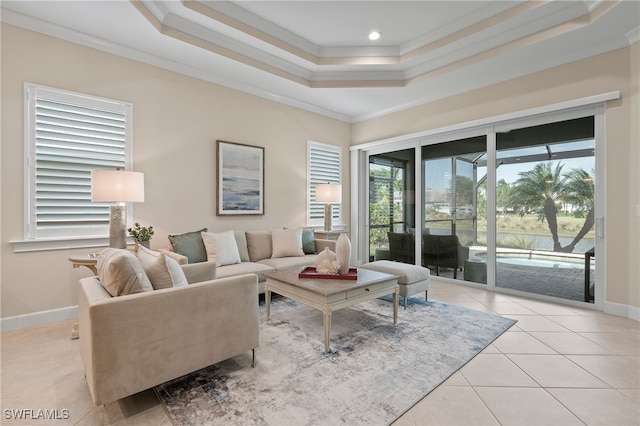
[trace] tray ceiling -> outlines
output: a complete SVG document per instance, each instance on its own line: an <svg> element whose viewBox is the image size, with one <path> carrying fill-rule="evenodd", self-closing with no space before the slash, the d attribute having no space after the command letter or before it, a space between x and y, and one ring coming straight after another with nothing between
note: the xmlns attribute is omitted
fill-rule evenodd
<svg viewBox="0 0 640 426"><path fill-rule="evenodd" d="M637 41L640 22L640 3L634 1L271 1L53 1L2 1L2 21L168 69L350 122L366 119L510 79L626 46ZM367 34L373 30L381 31L382 37L376 41L368 41Z"/></svg>

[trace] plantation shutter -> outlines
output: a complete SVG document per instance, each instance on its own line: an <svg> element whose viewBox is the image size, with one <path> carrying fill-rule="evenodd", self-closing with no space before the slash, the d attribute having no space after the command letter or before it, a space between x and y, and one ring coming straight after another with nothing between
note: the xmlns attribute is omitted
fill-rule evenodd
<svg viewBox="0 0 640 426"><path fill-rule="evenodd" d="M129 107L125 104L34 86L30 86L28 92L30 111L30 131L32 147L29 163L31 176L30 188L30 217L28 238L64 237L107 234L109 220L109 203L91 203L91 170L102 170L127 169L127 131Z"/></svg>
<svg viewBox="0 0 640 426"><path fill-rule="evenodd" d="M317 184L332 183L341 183L341 147L337 146L327 145L309 142L308 152L309 170L308 183L309 181L309 224L322 223L324 219L324 203L315 202L315 187ZM337 204L333 206L333 219L338 221L341 217L341 206Z"/></svg>

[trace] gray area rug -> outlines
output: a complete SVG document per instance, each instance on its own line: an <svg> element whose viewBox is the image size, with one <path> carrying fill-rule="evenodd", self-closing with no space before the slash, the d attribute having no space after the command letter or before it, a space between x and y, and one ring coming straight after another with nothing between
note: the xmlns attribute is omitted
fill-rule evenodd
<svg viewBox="0 0 640 426"><path fill-rule="evenodd" d="M418 297L410 298L408 310L399 309L398 324L393 326L391 298L375 300L334 312L331 333L331 353L324 353L322 318L321 312L281 297L273 297L270 321L264 322L264 303L261 307L260 346L256 352L257 368L251 368L251 352L246 353L158 386L155 390L174 425L337 425L383 425L391 423L471 359L516 322L514 320L435 301L426 302Z"/></svg>

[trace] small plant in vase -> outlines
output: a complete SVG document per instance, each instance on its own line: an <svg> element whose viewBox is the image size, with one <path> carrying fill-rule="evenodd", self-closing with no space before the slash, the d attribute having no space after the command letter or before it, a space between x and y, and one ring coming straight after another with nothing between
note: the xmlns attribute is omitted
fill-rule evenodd
<svg viewBox="0 0 640 426"><path fill-rule="evenodd" d="M132 236L136 243L136 245L141 245L147 248L151 247L150 246L150 240L154 234L153 226L145 227L141 226L137 221L132 228L128 228L128 233Z"/></svg>

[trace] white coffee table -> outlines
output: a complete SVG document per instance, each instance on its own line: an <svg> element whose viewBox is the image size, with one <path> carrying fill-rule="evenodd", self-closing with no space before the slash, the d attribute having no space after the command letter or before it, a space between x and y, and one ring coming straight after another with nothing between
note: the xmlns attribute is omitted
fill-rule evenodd
<svg viewBox="0 0 640 426"><path fill-rule="evenodd" d="M332 312L344 308L363 302L391 294L393 295L393 310L394 324L397 324L399 287L397 281L398 276L359 268L357 280L344 280L309 278L299 278L299 270L293 270L274 272L265 274L266 278L265 289L266 319L270 320L270 307L271 291L319 310L323 312L325 353L329 351L330 333Z"/></svg>

